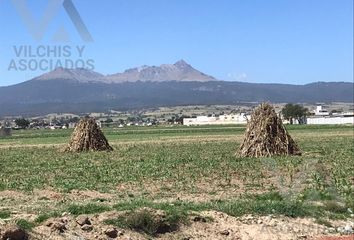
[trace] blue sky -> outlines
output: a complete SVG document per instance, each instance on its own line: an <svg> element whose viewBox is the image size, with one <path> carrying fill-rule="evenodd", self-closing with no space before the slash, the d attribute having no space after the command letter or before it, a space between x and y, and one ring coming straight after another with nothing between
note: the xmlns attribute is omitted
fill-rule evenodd
<svg viewBox="0 0 354 240"><path fill-rule="evenodd" d="M95 71L107 74L121 72L128 68L143 65L156 65L175 62L182 58L196 68L221 80L257 82L268 82L301 84L318 81L353 81L353 0L195 0L72 0L94 40L93 42L84 42L63 7L60 8L55 16L50 22L41 41L35 41L10 0L0 0L0 27L2 31L0 35L0 86L9 85L25 81L43 73L43 71L22 71L8 70L11 60L16 58L13 46L30 45L33 49L40 45L60 46L67 45L74 47L85 45L84 59L94 59ZM30 12L37 20L41 19L48 1L26 0ZM70 38L70 42L53 42L53 37L59 29L65 29ZM73 54L72 59L75 60L79 57ZM21 56L25 60L30 60Z"/></svg>

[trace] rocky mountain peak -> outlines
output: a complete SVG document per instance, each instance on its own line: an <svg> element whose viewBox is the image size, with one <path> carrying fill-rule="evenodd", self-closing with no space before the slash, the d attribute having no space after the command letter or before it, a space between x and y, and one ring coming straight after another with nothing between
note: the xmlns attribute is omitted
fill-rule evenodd
<svg viewBox="0 0 354 240"><path fill-rule="evenodd" d="M202 82L209 81L215 81L216 79L201 72L195 69L189 64L183 60L179 60L179 61L173 64L163 64L160 66L147 66L145 65L141 67L129 69L122 73L119 73L107 76L106 80L109 82L131 82L140 81L144 82L149 81L153 82L176 81L198 81Z"/></svg>
<svg viewBox="0 0 354 240"><path fill-rule="evenodd" d="M187 62L182 59L182 60L177 61L174 65L175 66L179 68L191 68L191 65L187 63Z"/></svg>
<svg viewBox="0 0 354 240"><path fill-rule="evenodd" d="M183 60L181 60L173 64L164 64L160 66L149 66L145 65L138 67L128 69L121 73L105 76L101 74L84 68L68 69L60 67L50 72L44 74L32 80L71 80L81 82L100 82L109 83L132 82L140 81L145 82L183 81L197 81L201 82L210 81L215 81L216 79L201 72L195 69L189 64Z"/></svg>

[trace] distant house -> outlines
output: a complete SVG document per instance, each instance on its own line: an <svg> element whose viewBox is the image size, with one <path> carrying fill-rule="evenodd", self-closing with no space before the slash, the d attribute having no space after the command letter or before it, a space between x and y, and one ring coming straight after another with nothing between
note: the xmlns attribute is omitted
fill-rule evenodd
<svg viewBox="0 0 354 240"><path fill-rule="evenodd" d="M199 116L195 118L184 118L183 121L183 125L189 126L196 125L217 125L238 124L246 124L247 122L247 116L243 113L239 113L241 114L224 115L216 116Z"/></svg>
<svg viewBox="0 0 354 240"><path fill-rule="evenodd" d="M317 116L328 116L331 114L321 106L317 106L315 110L314 111L314 115Z"/></svg>

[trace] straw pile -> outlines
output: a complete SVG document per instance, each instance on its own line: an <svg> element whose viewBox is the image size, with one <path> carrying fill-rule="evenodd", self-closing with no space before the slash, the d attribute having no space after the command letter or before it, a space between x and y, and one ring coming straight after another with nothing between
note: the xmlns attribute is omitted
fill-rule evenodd
<svg viewBox="0 0 354 240"><path fill-rule="evenodd" d="M85 118L80 120L73 133L69 144L64 151L73 152L80 152L92 150L95 151L109 151L114 150L109 144L103 133L96 123L95 119L91 118Z"/></svg>
<svg viewBox="0 0 354 240"><path fill-rule="evenodd" d="M250 121L248 122L244 140L239 149L238 155L242 157L268 157L278 155L301 155L301 151L297 145L288 133L284 126L283 127L282 121L277 115L273 107L269 104L263 103L252 113Z"/></svg>

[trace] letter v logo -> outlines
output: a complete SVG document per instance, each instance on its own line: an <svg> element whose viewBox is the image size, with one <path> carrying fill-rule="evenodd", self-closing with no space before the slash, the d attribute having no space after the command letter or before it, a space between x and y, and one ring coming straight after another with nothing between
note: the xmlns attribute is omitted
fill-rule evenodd
<svg viewBox="0 0 354 240"><path fill-rule="evenodd" d="M48 4L42 17L39 21L36 21L32 15L26 3L26 0L12 0L12 2L26 25L29 31L33 38L37 41L41 41L50 23L58 12L62 5L70 18L83 41L89 42L93 41L91 36L80 15L71 0L48 0Z"/></svg>

